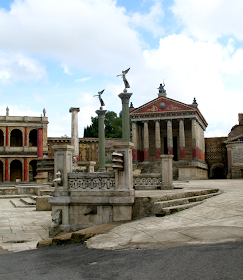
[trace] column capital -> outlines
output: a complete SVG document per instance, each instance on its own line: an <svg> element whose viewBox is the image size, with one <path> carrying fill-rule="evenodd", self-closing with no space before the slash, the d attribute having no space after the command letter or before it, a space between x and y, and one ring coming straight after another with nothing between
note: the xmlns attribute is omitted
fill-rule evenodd
<svg viewBox="0 0 243 280"><path fill-rule="evenodd" d="M160 122L161 120L160 119L156 119L156 120L153 121L155 122Z"/></svg>
<svg viewBox="0 0 243 280"><path fill-rule="evenodd" d="M142 123L148 123L150 121L148 120L143 120Z"/></svg>
<svg viewBox="0 0 243 280"><path fill-rule="evenodd" d="M179 118L178 121L182 121L180 120L185 121L185 118Z"/></svg>
<svg viewBox="0 0 243 280"><path fill-rule="evenodd" d="M69 110L70 113L74 112L72 111L80 112L80 108L75 107L71 107Z"/></svg>
<svg viewBox="0 0 243 280"><path fill-rule="evenodd" d="M121 100L122 100L122 104L129 104L130 97L132 96L132 93L121 93L118 95Z"/></svg>
<svg viewBox="0 0 243 280"><path fill-rule="evenodd" d="M106 110L97 110L95 111L99 118L100 118L104 117L106 112L108 111Z"/></svg>
<svg viewBox="0 0 243 280"><path fill-rule="evenodd" d="M171 121L172 123L172 119L167 119L165 120L166 122Z"/></svg>

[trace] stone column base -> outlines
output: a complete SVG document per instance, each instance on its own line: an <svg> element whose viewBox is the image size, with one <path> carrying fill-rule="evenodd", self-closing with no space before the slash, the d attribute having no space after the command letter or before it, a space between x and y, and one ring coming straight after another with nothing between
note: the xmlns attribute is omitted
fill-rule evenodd
<svg viewBox="0 0 243 280"><path fill-rule="evenodd" d="M47 176L43 173L39 173L41 174L37 174L36 178L35 176L34 178L37 184L38 183L46 183L48 176Z"/></svg>

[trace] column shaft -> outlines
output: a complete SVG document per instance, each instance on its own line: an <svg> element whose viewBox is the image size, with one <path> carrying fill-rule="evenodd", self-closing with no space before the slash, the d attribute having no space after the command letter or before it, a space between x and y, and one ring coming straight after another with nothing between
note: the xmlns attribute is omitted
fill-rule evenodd
<svg viewBox="0 0 243 280"><path fill-rule="evenodd" d="M27 158L24 158L24 181L28 181L28 169Z"/></svg>
<svg viewBox="0 0 243 280"><path fill-rule="evenodd" d="M9 145L9 127L6 127L6 147L10 146Z"/></svg>
<svg viewBox="0 0 243 280"><path fill-rule="evenodd" d="M134 147L132 151L133 159L133 161L138 161L138 137L137 139L138 133L137 124L136 122L132 122L132 142L134 143Z"/></svg>
<svg viewBox="0 0 243 280"><path fill-rule="evenodd" d="M38 128L37 131L37 156L38 158L42 158L43 156L43 133L42 128Z"/></svg>
<svg viewBox="0 0 243 280"><path fill-rule="evenodd" d="M192 124L191 122L192 128L192 159L196 159L197 157L197 126L196 119L193 119L191 120Z"/></svg>
<svg viewBox="0 0 243 280"><path fill-rule="evenodd" d="M104 118L106 111L107 110L97 110L96 112L98 116L98 127L99 145L99 172L104 172L106 171L105 164L105 139L104 122Z"/></svg>
<svg viewBox="0 0 243 280"><path fill-rule="evenodd" d="M130 142L130 124L129 107L129 100L132 94L133 93L122 93L118 95L122 101L122 141L125 142Z"/></svg>
<svg viewBox="0 0 243 280"><path fill-rule="evenodd" d="M160 122L161 121L157 120L155 122L155 140L156 156L156 160L160 160L161 159L160 155L161 157L161 144L160 129Z"/></svg>
<svg viewBox="0 0 243 280"><path fill-rule="evenodd" d="M167 141L168 153L169 155L173 155L173 139L172 124L172 120L167 120Z"/></svg>
<svg viewBox="0 0 243 280"><path fill-rule="evenodd" d="M72 115L71 128L71 144L74 148L73 157L74 155L77 159L78 162L79 160L79 146L78 129L78 113L80 110L80 108L77 108L71 107L69 111Z"/></svg>
<svg viewBox="0 0 243 280"><path fill-rule="evenodd" d="M28 145L28 141L26 140L28 140L27 127L25 127L25 140L24 144L25 142L24 146L27 146Z"/></svg>
<svg viewBox="0 0 243 280"><path fill-rule="evenodd" d="M148 121L144 121L144 161L149 161L149 134L148 125Z"/></svg>
<svg viewBox="0 0 243 280"><path fill-rule="evenodd" d="M185 159L185 136L184 123L184 119L179 119L179 137L180 153L180 159Z"/></svg>
<svg viewBox="0 0 243 280"><path fill-rule="evenodd" d="M5 160L5 181L9 181L9 162L7 157Z"/></svg>

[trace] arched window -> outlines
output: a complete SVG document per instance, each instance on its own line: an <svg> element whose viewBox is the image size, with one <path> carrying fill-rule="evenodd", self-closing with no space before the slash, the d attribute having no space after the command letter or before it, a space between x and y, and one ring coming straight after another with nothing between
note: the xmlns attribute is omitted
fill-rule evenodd
<svg viewBox="0 0 243 280"><path fill-rule="evenodd" d="M13 160L10 164L10 181L12 181L16 182L16 179L20 179L22 182L22 165L21 161L17 160Z"/></svg>
<svg viewBox="0 0 243 280"><path fill-rule="evenodd" d="M29 136L29 147L36 147L37 145L37 131L38 130L34 129L30 131Z"/></svg>
<svg viewBox="0 0 243 280"><path fill-rule="evenodd" d="M35 179L34 179L37 174L37 170L36 172L37 166L37 162L36 160L32 160L31 162L30 160L29 167L29 181L35 181Z"/></svg>
<svg viewBox="0 0 243 280"><path fill-rule="evenodd" d="M21 130L17 129L15 129L11 131L10 138L10 146L13 147L22 147L23 145L22 137L22 133Z"/></svg>

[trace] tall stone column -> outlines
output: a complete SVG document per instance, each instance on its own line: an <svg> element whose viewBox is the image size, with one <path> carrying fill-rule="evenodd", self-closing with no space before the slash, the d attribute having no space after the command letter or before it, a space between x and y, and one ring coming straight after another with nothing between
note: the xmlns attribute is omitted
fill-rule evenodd
<svg viewBox="0 0 243 280"><path fill-rule="evenodd" d="M118 95L122 101L122 141L125 142L130 142L130 124L129 107L129 101L132 94L133 93L127 93L123 92Z"/></svg>
<svg viewBox="0 0 243 280"><path fill-rule="evenodd" d="M5 181L9 181L9 162L7 157L5 160Z"/></svg>
<svg viewBox="0 0 243 280"><path fill-rule="evenodd" d="M78 113L80 110L80 108L77 108L71 107L69 111L72 115L72 120L71 127L72 125L71 138L71 144L74 148L73 157L74 155L77 159L78 162L79 160L79 146L78 129Z"/></svg>
<svg viewBox="0 0 243 280"><path fill-rule="evenodd" d="M180 153L180 160L184 160L185 158L185 136L184 123L184 119L179 119L179 137Z"/></svg>
<svg viewBox="0 0 243 280"><path fill-rule="evenodd" d="M192 130L192 159L197 159L197 125L196 118L192 118L191 120Z"/></svg>
<svg viewBox="0 0 243 280"><path fill-rule="evenodd" d="M99 172L104 172L106 171L105 164L105 139L104 122L104 118L106 111L107 110L97 110L96 112L98 116L98 127L99 145Z"/></svg>
<svg viewBox="0 0 243 280"><path fill-rule="evenodd" d="M155 120L155 140L156 156L156 160L162 160L160 159L161 153L161 144L160 129L160 120Z"/></svg>
<svg viewBox="0 0 243 280"><path fill-rule="evenodd" d="M173 139L172 124L172 120L166 120L167 122L167 143L168 151L168 155L173 155Z"/></svg>
<svg viewBox="0 0 243 280"><path fill-rule="evenodd" d="M133 161L138 161L138 129L137 124L136 122L132 122L132 141L134 145L134 147L132 151Z"/></svg>
<svg viewBox="0 0 243 280"><path fill-rule="evenodd" d="M149 161L149 137L148 122L150 121L143 121L144 125L144 161Z"/></svg>

